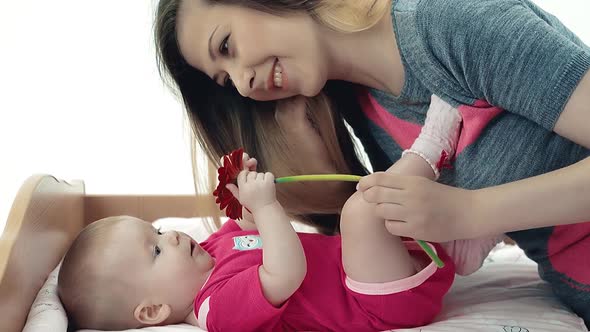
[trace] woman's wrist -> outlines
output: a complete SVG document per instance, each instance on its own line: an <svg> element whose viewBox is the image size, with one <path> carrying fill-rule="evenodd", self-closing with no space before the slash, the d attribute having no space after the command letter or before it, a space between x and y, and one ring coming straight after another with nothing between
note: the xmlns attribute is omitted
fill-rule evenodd
<svg viewBox="0 0 590 332"><path fill-rule="evenodd" d="M473 190L458 188L453 189L459 191L454 200L448 202L461 202L457 204L449 203L456 206L450 211L457 211L451 215L447 216L451 224L448 225L449 239L471 239L501 233L501 232L494 230L494 221L487 218L487 214L485 192L478 190Z"/></svg>
<svg viewBox="0 0 590 332"><path fill-rule="evenodd" d="M394 173L404 175L410 175L421 176L432 180L435 179L435 174L431 166L429 165L427 160L420 156L416 154L412 153L404 153L401 158L386 170L387 173Z"/></svg>
<svg viewBox="0 0 590 332"><path fill-rule="evenodd" d="M495 186L480 189L476 191L477 222L480 226L480 232L487 234L496 234L529 229L576 223L590 220L590 201L585 194L590 186L590 157L577 163L551 172L528 178Z"/></svg>
<svg viewBox="0 0 590 332"><path fill-rule="evenodd" d="M469 233L467 238L476 238L484 236L488 232L487 229L489 226L489 222L486 221L485 214L485 193L480 190L468 190L468 201L466 205L466 218L467 223L465 224L467 233Z"/></svg>
<svg viewBox="0 0 590 332"><path fill-rule="evenodd" d="M471 224L468 228L470 234L469 238L475 238L500 234L509 231L503 228L503 223L498 221L501 217L499 213L493 207L497 201L497 197L495 197L495 193L484 189L469 190L470 194L469 193L468 215L471 220Z"/></svg>

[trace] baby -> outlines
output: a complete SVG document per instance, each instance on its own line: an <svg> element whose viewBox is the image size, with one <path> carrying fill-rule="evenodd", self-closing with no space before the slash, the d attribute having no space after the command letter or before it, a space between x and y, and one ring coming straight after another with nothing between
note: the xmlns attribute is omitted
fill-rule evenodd
<svg viewBox="0 0 590 332"><path fill-rule="evenodd" d="M244 207L243 220L230 220L204 242L198 243L184 233L173 231L162 233L140 219L125 216L102 219L91 224L81 232L64 258L58 281L58 291L71 320L80 328L116 330L184 322L209 330L230 331L323 330L340 331L374 331L421 326L430 323L440 310L443 297L451 286L455 271L453 261L438 244L430 245L446 265L439 270L414 241L406 242L386 231L384 220L373 215L374 208L357 192L348 199L341 212L340 236L295 233L290 219L276 198L274 176L270 173L255 173L255 160L246 157L245 168L238 176L237 185L229 184L228 188ZM440 155L440 149L429 147L429 137L446 144L430 134L421 136L410 150L392 167L392 171L412 173L433 179L439 173L434 158ZM437 115L451 114L452 108L438 99L433 99L433 104L441 106ZM457 120L452 120L447 130L458 131Z"/></svg>
<svg viewBox="0 0 590 332"><path fill-rule="evenodd" d="M432 246L447 266L439 270L414 242L404 242L386 231L383 221L369 216L369 206L360 195L352 195L343 208L340 236L296 233L291 226L290 219L276 199L273 175L244 170L238 177L238 187L230 188L249 211L241 221L230 220L204 242L198 243L186 234L174 231L162 233L140 219L124 216L107 218L94 222L83 230L65 256L59 276L59 294L72 321L80 328L116 330L186 322L208 330L236 331L317 330L348 331L376 331L397 328L406 328L428 324L440 310L442 299L452 283L454 275L453 263L438 245Z"/></svg>

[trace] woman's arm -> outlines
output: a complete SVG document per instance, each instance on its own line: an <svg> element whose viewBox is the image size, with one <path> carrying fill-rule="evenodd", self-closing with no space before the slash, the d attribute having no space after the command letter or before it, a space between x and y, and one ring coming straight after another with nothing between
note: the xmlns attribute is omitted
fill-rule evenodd
<svg viewBox="0 0 590 332"><path fill-rule="evenodd" d="M419 135L411 147L403 152L401 158L389 168L386 172L407 175L421 176L431 180L437 180L439 175L440 169L444 164L449 163L454 155L458 141L462 119L458 110L437 96L432 94L431 100L424 124Z"/></svg>
<svg viewBox="0 0 590 332"><path fill-rule="evenodd" d="M549 173L515 182L493 187L477 190L475 194L481 217L478 224L489 232L499 231L503 232L586 221L590 221L590 159L587 158L575 164ZM555 126L554 131L560 135L578 144L590 149L590 72L587 72L568 101Z"/></svg>
<svg viewBox="0 0 590 332"><path fill-rule="evenodd" d="M455 0L451 2L429 2L418 17L425 31L436 31L438 37L429 39L433 56L445 69L439 73L451 73L446 84L437 86L456 98L470 96L519 115L580 145L590 149L590 55L588 47L564 28L556 19L540 12L527 2L496 0L482 2ZM358 186L367 200L377 203L377 213L394 223L395 234L436 241L475 237L523 229L586 221L590 221L590 161L583 160L574 165L538 176L510 183L473 191L450 187L429 181L401 177L390 174L378 173L365 177ZM464 97L463 104L474 102ZM459 95L455 90L464 90Z"/></svg>
<svg viewBox="0 0 590 332"><path fill-rule="evenodd" d="M577 163L552 172L510 183L477 190L468 190L445 185L417 177L411 177L382 172L374 173L363 178L359 183L359 190L364 192L363 196L366 201L377 204L376 214L389 221L388 230L393 234L438 242L487 236L519 230L590 221L590 157Z"/></svg>
<svg viewBox="0 0 590 332"><path fill-rule="evenodd" d="M471 221L464 219L464 223L475 222L476 226L474 231L489 234L581 222L590 221L590 157L575 164L555 171L534 177L502 185L477 190L473 192L476 209Z"/></svg>
<svg viewBox="0 0 590 332"><path fill-rule="evenodd" d="M555 124L554 131L558 134L578 144L590 149L590 69L586 73L574 91Z"/></svg>
<svg viewBox="0 0 590 332"><path fill-rule="evenodd" d="M376 213L390 222L388 229L397 235L436 241L445 241L464 238L473 238L526 229L590 221L590 157L570 166L537 176L510 183L477 190L460 189L421 179L380 172L364 177L359 184L359 190L363 191L365 200L377 204ZM586 73L569 100L555 125L555 132L583 146L590 148L590 73Z"/></svg>

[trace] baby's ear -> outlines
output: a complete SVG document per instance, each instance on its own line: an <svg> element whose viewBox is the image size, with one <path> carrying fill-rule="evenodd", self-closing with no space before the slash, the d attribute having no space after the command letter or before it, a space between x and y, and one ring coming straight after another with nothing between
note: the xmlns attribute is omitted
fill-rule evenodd
<svg viewBox="0 0 590 332"><path fill-rule="evenodd" d="M136 307L134 313L134 318L142 324L150 326L162 324L171 314L171 309L169 305L165 304L152 304L144 301Z"/></svg>

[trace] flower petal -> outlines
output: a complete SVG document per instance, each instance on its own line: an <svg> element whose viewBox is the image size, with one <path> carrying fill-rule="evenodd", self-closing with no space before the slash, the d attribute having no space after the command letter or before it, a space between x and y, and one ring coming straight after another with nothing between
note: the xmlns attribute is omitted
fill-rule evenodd
<svg viewBox="0 0 590 332"><path fill-rule="evenodd" d="M227 216L234 219L242 219L242 207L240 203L226 187L227 183L236 183L237 178L243 167L243 148L240 148L223 157L222 166L218 168L218 179L219 183L213 193L216 198L215 203L219 204L220 210L224 209Z"/></svg>

